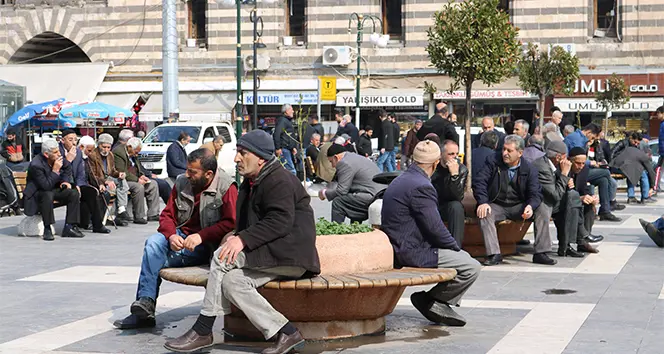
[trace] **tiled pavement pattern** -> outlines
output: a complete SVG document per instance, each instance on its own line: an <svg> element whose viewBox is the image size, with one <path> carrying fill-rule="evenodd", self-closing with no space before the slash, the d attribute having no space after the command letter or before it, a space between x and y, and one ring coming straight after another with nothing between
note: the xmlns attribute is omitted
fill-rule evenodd
<svg viewBox="0 0 664 354"><path fill-rule="evenodd" d="M308 344L303 352L312 353L344 351L358 353L622 353L664 353L664 250L656 248L639 226L638 218L654 219L664 213L664 201L653 206L630 206L618 215L625 219L619 224L598 222L594 231L607 237L599 246L601 253L581 259L559 259L555 267L533 266L528 255L508 259L509 264L485 269L459 310L469 320L465 328L449 328L430 325L410 304L408 296L418 288L409 288L392 315L388 317L387 335L355 340ZM155 230L155 224L123 228L108 235L89 234L83 239L61 239L48 243L36 238L15 237L18 217L0 219L0 353L164 353L163 344L166 338L181 335L195 321L202 297L202 289L163 283L159 304L158 327L152 330L122 332L112 329L112 319L126 315L134 295L143 242ZM221 343L207 352L214 353L243 353L260 352L260 346L242 344L235 346ZM313 200L317 216L329 217L329 203ZM215 333L221 333L222 320L215 324ZM63 220L63 210L57 210L58 219Z"/></svg>

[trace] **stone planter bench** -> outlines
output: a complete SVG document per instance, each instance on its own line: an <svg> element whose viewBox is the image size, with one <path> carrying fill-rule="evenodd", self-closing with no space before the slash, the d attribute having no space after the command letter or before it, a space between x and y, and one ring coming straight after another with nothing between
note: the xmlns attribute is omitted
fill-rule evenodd
<svg viewBox="0 0 664 354"><path fill-rule="evenodd" d="M393 311L407 286L432 284L451 280L457 275L454 269L433 269L411 268L393 269L393 252L387 236L378 229L368 233L349 235L334 235L318 236L316 244L321 264L321 275L310 279L270 282L258 290L268 301L298 327L307 340L338 339L370 334L379 334L385 332L385 316ZM265 340L239 309L233 308L232 313L224 317L224 331L235 339L250 340ZM208 267L164 268L160 273L162 279L187 285L206 286L208 275Z"/></svg>

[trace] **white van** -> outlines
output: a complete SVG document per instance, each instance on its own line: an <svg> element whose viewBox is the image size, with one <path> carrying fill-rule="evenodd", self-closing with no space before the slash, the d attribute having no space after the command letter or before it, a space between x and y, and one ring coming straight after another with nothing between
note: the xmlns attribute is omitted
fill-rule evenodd
<svg viewBox="0 0 664 354"><path fill-rule="evenodd" d="M184 148L187 154L197 149L203 144L212 141L215 136L220 135L223 137L224 143L223 147L218 156L218 163L230 176L234 176L236 167L234 161L237 149L236 144L237 140L232 126L226 122L181 122L179 123L168 123L160 125L149 132L143 140L143 146L140 154L139 159L144 167L151 170L160 178L167 178L166 159L166 153L169 146L176 141L182 131L187 132L191 138L191 142Z"/></svg>

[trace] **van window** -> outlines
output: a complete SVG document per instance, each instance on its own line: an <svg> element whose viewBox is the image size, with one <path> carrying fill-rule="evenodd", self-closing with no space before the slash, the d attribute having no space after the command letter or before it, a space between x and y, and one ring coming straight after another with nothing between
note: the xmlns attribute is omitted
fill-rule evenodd
<svg viewBox="0 0 664 354"><path fill-rule="evenodd" d="M146 137L144 141L146 143L169 143L176 142L179 136L182 131L188 133L192 140L190 141L197 142L200 134L201 127L191 126L158 126L149 133Z"/></svg>
<svg viewBox="0 0 664 354"><path fill-rule="evenodd" d="M224 143L228 143L232 142L231 134L230 133L227 127L223 126L217 126L218 133L222 136Z"/></svg>
<svg viewBox="0 0 664 354"><path fill-rule="evenodd" d="M213 139L215 136L214 129L211 127L210 127L206 129L204 133L203 140L208 139Z"/></svg>

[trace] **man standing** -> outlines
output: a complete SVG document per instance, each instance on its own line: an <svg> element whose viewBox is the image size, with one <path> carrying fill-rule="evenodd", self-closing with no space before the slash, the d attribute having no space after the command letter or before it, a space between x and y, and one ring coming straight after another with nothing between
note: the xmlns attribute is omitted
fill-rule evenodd
<svg viewBox="0 0 664 354"><path fill-rule="evenodd" d="M126 208L128 204L128 196L129 186L126 180L126 173L115 170L115 163L113 155L111 153L111 148L113 144L113 137L109 134L99 134L97 148L102 169L105 179L105 184L108 196L115 195L117 208L117 214L121 216L115 219L115 224L121 226L127 226L129 217L126 213Z"/></svg>
<svg viewBox="0 0 664 354"><path fill-rule="evenodd" d="M410 165L412 158L412 154L416 145L421 141L417 137L417 133L421 128L423 124L421 120L416 120L413 127L408 132L405 140L404 147L402 154L402 159L406 159L406 166Z"/></svg>
<svg viewBox="0 0 664 354"><path fill-rule="evenodd" d="M551 122L555 124L556 128L556 132L562 140L564 138L560 130L561 130L559 126L562 122L563 118L563 113L557 110L552 113L552 115Z"/></svg>
<svg viewBox="0 0 664 354"><path fill-rule="evenodd" d="M13 129L8 129L6 135L6 140L2 142L0 151L0 155L5 158L7 166L11 169L13 169L22 164L24 160L23 148L22 145L17 143L16 138L16 133Z"/></svg>
<svg viewBox="0 0 664 354"><path fill-rule="evenodd" d="M215 156L217 159L219 155L219 153L222 149L224 144L223 137L222 135L218 135L214 137L212 141L201 145L201 148L205 148L212 152Z"/></svg>
<svg viewBox="0 0 664 354"><path fill-rule="evenodd" d="M523 222L535 216L535 223L549 221L545 208L540 208L542 197L541 186L538 180L538 171L522 158L524 147L524 140L518 135L507 135L503 148L502 159L497 159L479 171L477 178L473 178L473 192L478 204L477 213L487 252L488 258L484 265L491 266L500 264L502 260L495 223L507 219ZM551 251L551 241L548 233L535 233L535 239L533 263L548 265L553 265L557 262L549 257L546 253Z"/></svg>
<svg viewBox="0 0 664 354"><path fill-rule="evenodd" d="M280 159L285 168L294 175L296 175L295 160L295 156L297 156L297 142L298 142L292 120L294 116L294 111L291 105L285 103L282 108L282 116L278 117L275 126L273 137L276 154Z"/></svg>
<svg viewBox="0 0 664 354"><path fill-rule="evenodd" d="M340 120L336 120L340 123L337 131L335 137L341 136L344 134L350 136L352 142L355 143L359 140L359 133L358 128L356 128L352 122L352 117L349 115L343 115Z"/></svg>
<svg viewBox="0 0 664 354"><path fill-rule="evenodd" d="M127 180L132 198L133 216L133 222L136 224L147 224L148 221L159 221L159 197L157 185L148 178L147 172L137 158L142 148L142 143L140 139L134 137L129 139L126 144L120 144L113 150L115 166L119 172L124 172ZM147 221L145 218L145 203L147 203Z"/></svg>
<svg viewBox="0 0 664 354"><path fill-rule="evenodd" d="M41 149L42 153L31 162L27 172L26 188L24 192L24 213L28 216L41 215L44 226L43 240L52 241L54 237L50 226L56 222L53 210L53 200L67 205L66 216L62 237L73 237L80 238L84 236L77 226L80 219L80 192L70 182L72 178L72 166L68 162L65 166L57 141L48 139L43 141Z"/></svg>
<svg viewBox="0 0 664 354"><path fill-rule="evenodd" d="M371 126L367 125L364 130L364 133L360 137L359 142L357 146L358 154L367 158L372 156L373 152L371 140L373 133L373 129Z"/></svg>
<svg viewBox="0 0 664 354"><path fill-rule="evenodd" d="M131 329L155 326L155 307L160 285L159 273L162 268L195 266L208 263L212 252L218 247L223 236L234 229L236 218L236 203L238 192L234 180L218 167L214 155L206 149L197 149L190 154L187 161L188 167L184 175L178 177L167 204L160 217L158 232L149 237L145 243L136 299L131 306L131 315L113 324L120 329Z"/></svg>
<svg viewBox="0 0 664 354"><path fill-rule="evenodd" d="M660 154L657 166L662 167L664 163L664 149L664 106L659 106L656 111L656 116L660 123L659 127L658 146L658 151L660 151Z"/></svg>
<svg viewBox="0 0 664 354"><path fill-rule="evenodd" d="M384 195L381 216L382 223L381 228L388 236L394 250L395 267L452 268L457 271L457 276L451 281L438 284L428 291L417 292L411 295L411 301L417 310L430 321L451 326L465 326L466 320L452 309L459 305L461 298L478 277L481 268L479 263L461 249L445 226L438 212L438 202L435 189L430 180L440 162L440 150L437 144L432 141L421 141L415 148L413 152L414 163L390 184Z"/></svg>
<svg viewBox="0 0 664 354"><path fill-rule="evenodd" d="M489 131L493 131L497 134L498 138L498 143L497 150L502 150L502 146L505 134L495 129L494 119L490 117L486 117L482 119L482 131L478 134L472 136L472 148L475 149L479 148L481 145L481 138L483 134Z"/></svg>
<svg viewBox="0 0 664 354"><path fill-rule="evenodd" d="M254 130L242 136L237 142L238 150L235 160L239 172L244 178L238 198L236 228L222 239L221 245L212 258L205 296L200 314L192 328L183 335L165 343L167 350L179 352L191 352L213 345L212 327L217 316L231 314L231 303L244 313L250 322L268 339L276 337L276 344L262 353L275 354L287 353L304 345L304 340L297 328L262 297L256 289L275 279L295 279L320 273L320 267L315 242L316 236L314 214L310 204L310 197L297 178L285 170L274 156L274 147L272 139L264 131Z"/></svg>
<svg viewBox="0 0 664 354"><path fill-rule="evenodd" d="M368 210L376 195L385 187L372 181L373 177L380 172L372 162L356 154L347 152L343 147L334 143L327 151L327 156L332 166L337 169L333 182L330 187L319 191L319 199L332 201L332 213L331 218L333 222L343 223L347 216L352 222L361 222L368 219Z"/></svg>
<svg viewBox="0 0 664 354"><path fill-rule="evenodd" d="M186 145L190 142L191 138L187 132L181 131L176 142L171 143L167 150L166 157L167 173L172 185L178 176L186 172L187 164L187 153L185 149Z"/></svg>
<svg viewBox="0 0 664 354"><path fill-rule="evenodd" d="M460 248L463 244L465 220L464 209L462 204L468 172L468 168L459 162L458 155L459 148L457 144L451 140L447 140L442 143L442 158L433 175L430 181L437 191L438 199L438 207L442 220L448 222L449 229L457 244Z"/></svg>
<svg viewBox="0 0 664 354"><path fill-rule="evenodd" d="M388 118L387 112L380 110L379 117L381 121L381 134L378 140L378 145L380 152L377 163L380 172L388 171L386 172L393 172L397 166L392 166L392 155L396 156L395 149L396 141L394 135L394 129L393 125Z"/></svg>
<svg viewBox="0 0 664 354"><path fill-rule="evenodd" d="M459 137L453 124L447 119L449 112L446 104L440 101L436 106L436 114L424 123L421 129L417 133L417 137L420 141L425 140L425 137L430 133L435 133L441 141L447 140L451 140L459 144Z"/></svg>

